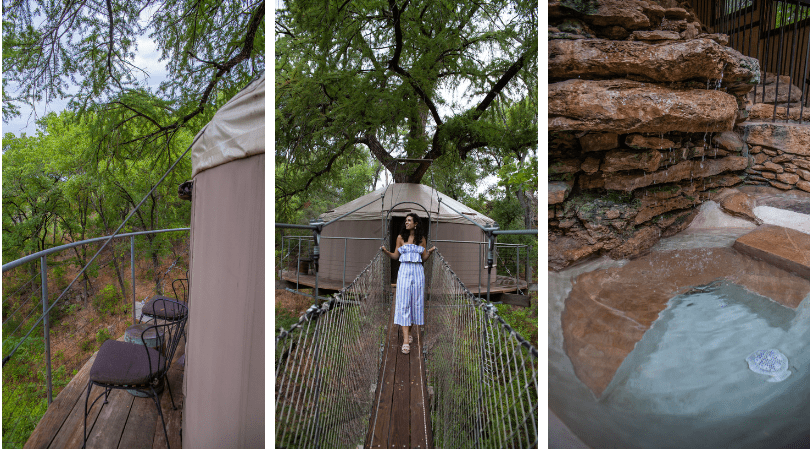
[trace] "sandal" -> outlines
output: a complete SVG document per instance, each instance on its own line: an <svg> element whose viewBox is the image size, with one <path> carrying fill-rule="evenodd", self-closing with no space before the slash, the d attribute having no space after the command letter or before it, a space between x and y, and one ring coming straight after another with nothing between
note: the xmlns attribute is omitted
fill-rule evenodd
<svg viewBox="0 0 810 450"><path fill-rule="evenodd" d="M402 353L405 354L409 354L410 350L410 345L408 344L403 344L402 349Z"/></svg>
<svg viewBox="0 0 810 450"><path fill-rule="evenodd" d="M411 335L409 335L409 339L408 342L409 344L413 342L413 336Z"/></svg>

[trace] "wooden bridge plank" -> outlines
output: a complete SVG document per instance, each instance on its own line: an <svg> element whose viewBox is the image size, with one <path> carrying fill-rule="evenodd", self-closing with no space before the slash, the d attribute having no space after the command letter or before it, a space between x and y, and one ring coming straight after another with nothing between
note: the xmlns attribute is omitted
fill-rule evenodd
<svg viewBox="0 0 810 450"><path fill-rule="evenodd" d="M90 359L53 401L25 444L24 448L47 448L51 443L65 422L82 393L85 391L89 375L89 371L96 356L95 353Z"/></svg>
<svg viewBox="0 0 810 450"><path fill-rule="evenodd" d="M87 444L87 448L117 448L133 403L134 396L121 389L113 389L109 396L107 404L103 404L102 408L93 428L89 433ZM91 397L96 394L96 388L91 393ZM103 402L103 399L98 401Z"/></svg>
<svg viewBox="0 0 810 450"><path fill-rule="evenodd" d="M412 332L414 339L414 344L410 356L410 424L411 431L410 448L417 448L422 449L427 448L427 435L425 419L425 399L422 388L423 386L424 374L421 370L423 366L422 353L422 339L419 326L412 326Z"/></svg>
<svg viewBox="0 0 810 450"><path fill-rule="evenodd" d="M367 446L370 448L389 448L389 442L388 436L390 427L395 377L397 352L398 350L398 326L395 326L393 322L394 312L392 307L386 339L385 356L384 362L382 366L378 384L382 390L376 405L376 411L373 412L370 419L372 422L371 427L373 427L371 440Z"/></svg>
<svg viewBox="0 0 810 450"><path fill-rule="evenodd" d="M413 357L412 353L407 355L398 352L396 359L396 364L395 385L393 399L393 413L391 419L391 427L389 443L391 448L409 448L410 442L410 361ZM399 335L398 341L402 339Z"/></svg>

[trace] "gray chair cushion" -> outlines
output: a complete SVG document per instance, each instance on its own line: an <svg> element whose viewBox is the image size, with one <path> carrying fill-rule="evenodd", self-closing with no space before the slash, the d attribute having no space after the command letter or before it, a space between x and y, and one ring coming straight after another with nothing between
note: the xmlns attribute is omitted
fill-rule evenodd
<svg viewBox="0 0 810 450"><path fill-rule="evenodd" d="M169 297L157 295L149 299L142 309L143 314L168 320L180 318L185 314L186 310L169 301L156 301L162 299L178 301Z"/></svg>
<svg viewBox="0 0 810 450"><path fill-rule="evenodd" d="M90 370L90 380L98 383L112 385L147 385L153 376L161 375L166 365L166 360L154 349L137 344L112 340L107 340L102 345ZM149 361L151 359L151 375Z"/></svg>

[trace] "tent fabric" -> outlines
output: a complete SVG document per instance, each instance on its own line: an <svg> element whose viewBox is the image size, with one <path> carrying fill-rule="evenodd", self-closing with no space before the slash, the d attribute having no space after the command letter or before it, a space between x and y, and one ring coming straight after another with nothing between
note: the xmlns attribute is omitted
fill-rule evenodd
<svg viewBox="0 0 810 450"><path fill-rule="evenodd" d="M472 224L466 217L483 226L490 226L494 220L438 191L427 185L408 183L395 183L386 187L381 188L325 213L318 217L326 223L370 202L374 202L340 220L379 220L392 206L402 202L414 202L423 206L430 211L431 221L436 221L453 223ZM418 206L411 203L397 205L391 216L404 216L411 212L417 213L421 218L425 219L425 211ZM465 216L463 217L458 213L447 207L448 205Z"/></svg>
<svg viewBox="0 0 810 450"><path fill-rule="evenodd" d="M265 346L264 325L265 307L264 276L265 200L264 177L265 172L264 129L264 76L249 85L218 110L212 119L198 135L192 149L193 194L191 212L189 318L187 334L185 375L183 388L186 401L183 417L183 445L188 448L265 448Z"/></svg>
<svg viewBox="0 0 810 450"><path fill-rule="evenodd" d="M183 417L183 445L188 448L265 448L265 346L264 323L266 301L264 287L265 191L264 187L265 155L261 154L229 162L203 172L194 177L191 226L192 230L191 247L188 337L184 383L185 405Z"/></svg>
<svg viewBox="0 0 810 450"><path fill-rule="evenodd" d="M347 286L368 264L379 251L383 229L383 219L392 205L397 205L390 216L401 217L415 211L423 220L427 217L422 207L411 203L397 204L401 202L416 202L431 212L431 237L437 240L435 244L455 272L466 286L477 286L481 277L485 287L487 278L483 245L486 241L484 233L478 226L447 207L451 207L482 226L490 226L494 221L488 217L428 186L419 184L395 183L349 202L323 214L319 218L326 223L362 206L359 210L323 228L320 252L320 275L326 279L344 281ZM391 247L394 241L386 242L386 246ZM395 235L400 229L396 229L391 231ZM496 279L493 273L490 279Z"/></svg>
<svg viewBox="0 0 810 450"><path fill-rule="evenodd" d="M203 171L231 161L247 157L265 152L265 109L264 105L265 97L265 77L263 75L237 94L217 111L212 119L197 135L191 152L192 164L192 178Z"/></svg>

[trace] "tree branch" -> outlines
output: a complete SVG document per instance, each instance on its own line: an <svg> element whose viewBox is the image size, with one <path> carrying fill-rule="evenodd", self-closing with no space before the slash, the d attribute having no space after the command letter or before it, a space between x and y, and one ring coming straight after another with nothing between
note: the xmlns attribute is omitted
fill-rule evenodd
<svg viewBox="0 0 810 450"><path fill-rule="evenodd" d="M474 114L474 119L477 120L481 116L496 97L501 91L522 68L529 53L523 53L507 70L496 83L482 101L475 109Z"/></svg>
<svg viewBox="0 0 810 450"><path fill-rule="evenodd" d="M394 18L395 44L394 55L388 64L388 68L404 77L429 108L432 116L437 126L443 123L435 105L427 94L418 84L413 78L410 73L399 65L399 61L403 46L403 35L401 27L401 13L407 7L408 1L406 1L401 11L396 5L395 0L388 0L391 7Z"/></svg>

